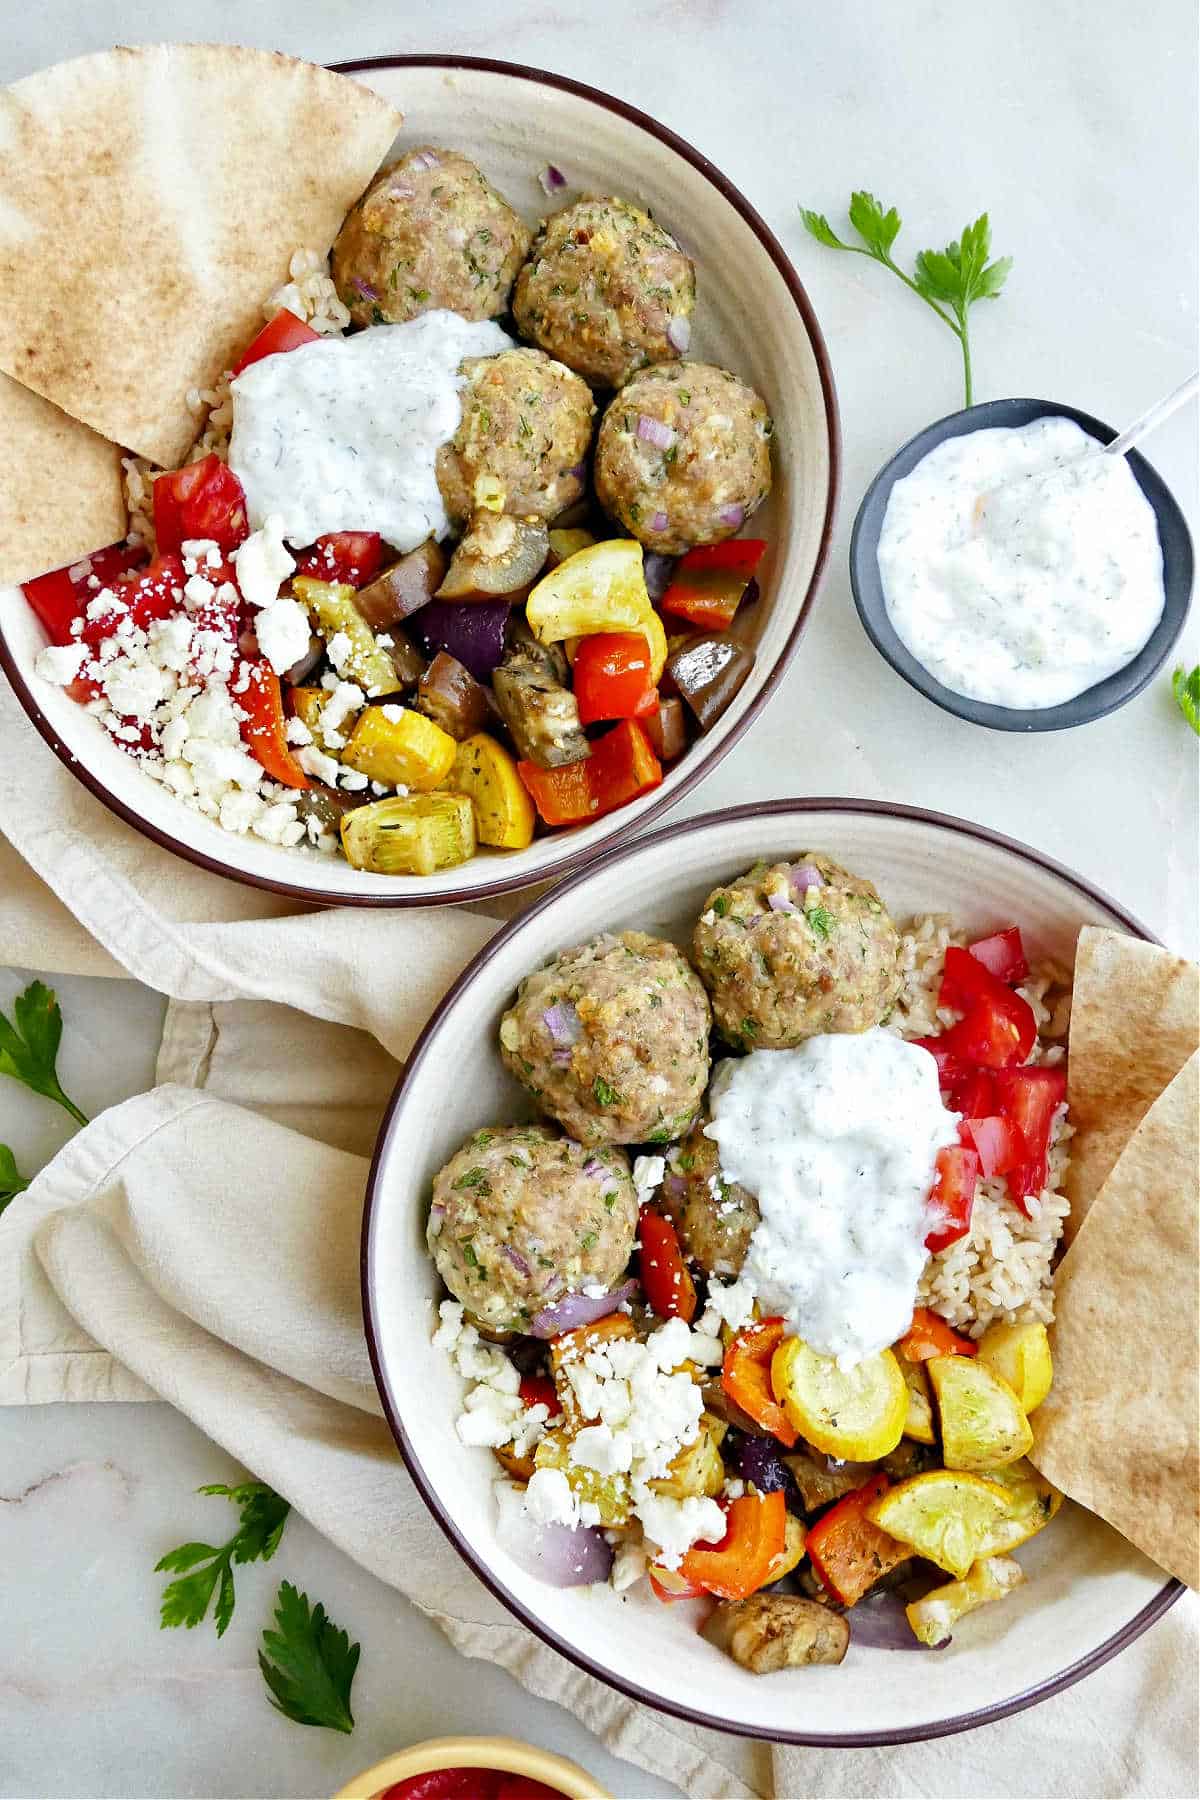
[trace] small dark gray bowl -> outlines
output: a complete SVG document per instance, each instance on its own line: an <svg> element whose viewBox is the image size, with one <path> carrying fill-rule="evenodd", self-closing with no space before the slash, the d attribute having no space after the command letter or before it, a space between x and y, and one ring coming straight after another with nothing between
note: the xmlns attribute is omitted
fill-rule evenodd
<svg viewBox="0 0 1200 1800"><path fill-rule="evenodd" d="M1109 443L1119 434L1105 423L1070 406L1029 398L988 401L948 416L932 424L908 441L877 474L860 505L850 541L850 574L854 600L865 631L880 654L907 683L943 709L978 725L1006 731L1052 731L1088 723L1118 709L1136 696L1162 667L1182 630L1189 608L1193 582L1193 550L1189 529L1176 500L1155 468L1134 450L1127 457L1130 468L1154 510L1163 558L1165 604L1162 616L1143 649L1121 670L1066 702L1043 709L1016 709L979 701L952 691L936 680L901 642L887 615L877 555L878 542L892 487L942 441L986 428L1015 428L1052 415L1069 418L1100 443Z"/></svg>

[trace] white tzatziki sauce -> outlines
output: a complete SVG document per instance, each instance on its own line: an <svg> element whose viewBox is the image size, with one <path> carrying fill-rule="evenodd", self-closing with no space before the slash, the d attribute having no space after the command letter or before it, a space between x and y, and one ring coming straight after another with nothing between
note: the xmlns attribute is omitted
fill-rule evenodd
<svg viewBox="0 0 1200 1800"><path fill-rule="evenodd" d="M1041 709L1063 703L1123 668L1144 646L1161 617L1165 601L1161 549L1154 512L1124 458L1108 456L1073 420L1051 416L1020 427L981 430L943 441L891 488L877 553L887 615L905 647L943 686L964 696L1015 709Z"/></svg>
<svg viewBox="0 0 1200 1800"><path fill-rule="evenodd" d="M939 1149L958 1142L957 1119L941 1102L936 1064L928 1052L877 1026L857 1034L819 1034L793 1050L765 1050L725 1062L712 1084L709 1136L718 1144L722 1174L756 1196L761 1214L742 1270L767 1314L781 1314L809 1346L850 1366L899 1339L910 1325L917 1285L926 1261L927 1204Z"/></svg>
<svg viewBox="0 0 1200 1800"><path fill-rule="evenodd" d="M323 534L346 530L373 530L401 553L449 530L436 478L435 453L454 436L461 418L459 365L464 358L495 356L514 343L494 322L471 322L448 310L433 310L405 323L375 326L344 339L326 339L259 360L232 382L233 424L228 463L245 488L250 524L257 530L271 513L282 516L284 537L294 545L307 545Z"/></svg>

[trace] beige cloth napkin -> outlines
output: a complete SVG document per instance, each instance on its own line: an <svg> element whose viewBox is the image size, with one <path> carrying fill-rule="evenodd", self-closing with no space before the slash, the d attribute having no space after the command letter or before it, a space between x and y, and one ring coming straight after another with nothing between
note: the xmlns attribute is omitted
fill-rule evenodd
<svg viewBox="0 0 1200 1800"><path fill-rule="evenodd" d="M1039 1795L1180 1797L1195 1793L1197 1607L1191 1595L1123 1658L1040 1708L965 1736L891 1749L847 1752L782 1750L697 1729L629 1703L534 1640L474 1579L433 1525L399 1461L377 1406L361 1331L356 1266L365 1159L397 1066L437 995L494 925L460 911L402 915L290 913L285 904L194 872L144 843L71 782L0 692L0 827L27 862L0 841L0 961L97 975L128 972L172 995L154 1090L106 1113L71 1142L6 1213L0 1271L0 1402L166 1398L351 1555L411 1598L463 1653L499 1662L533 1692L571 1708L612 1750L707 1800L725 1796Z"/></svg>

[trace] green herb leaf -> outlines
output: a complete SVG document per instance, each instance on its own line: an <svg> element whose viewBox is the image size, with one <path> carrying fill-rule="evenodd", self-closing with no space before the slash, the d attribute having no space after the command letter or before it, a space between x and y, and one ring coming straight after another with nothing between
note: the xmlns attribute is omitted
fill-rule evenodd
<svg viewBox="0 0 1200 1800"><path fill-rule="evenodd" d="M973 387L968 319L969 308L978 300L999 297L1013 263L1008 257L989 262L991 240L989 216L985 213L964 228L960 236L941 250L928 249L918 253L911 276L894 261L891 251L903 223L895 207L886 207L867 191L855 191L847 208L850 221L862 244L841 241L823 215L801 207L801 218L809 234L828 247L871 257L882 264L919 296L958 337L963 360L965 405L972 405Z"/></svg>
<svg viewBox="0 0 1200 1800"><path fill-rule="evenodd" d="M1188 675L1182 666L1176 668L1172 675L1172 690L1176 701L1183 715L1194 731L1200 734L1200 665L1197 665Z"/></svg>
<svg viewBox="0 0 1200 1800"><path fill-rule="evenodd" d="M202 1494L226 1497L237 1506L240 1516L238 1529L224 1545L216 1546L196 1541L186 1543L167 1553L155 1566L156 1572L171 1572L181 1577L165 1586L161 1601L160 1628L193 1627L204 1619L215 1590L214 1622L218 1637L225 1633L236 1605L232 1564L270 1560L277 1550L290 1509L289 1503L263 1483L253 1481L233 1486L212 1483L197 1490Z"/></svg>
<svg viewBox="0 0 1200 1800"><path fill-rule="evenodd" d="M0 1215L17 1195L28 1187L29 1183L18 1171L13 1151L8 1145L0 1143Z"/></svg>
<svg viewBox="0 0 1200 1800"><path fill-rule="evenodd" d="M321 1603L311 1607L307 1596L285 1581L280 1586L275 1609L276 1630L263 1629L259 1665L275 1708L297 1723L350 1733L355 1726L349 1697L360 1654L360 1645L350 1643L347 1633L330 1622Z"/></svg>
<svg viewBox="0 0 1200 1800"><path fill-rule="evenodd" d="M608 1106L620 1102L621 1097L615 1089L601 1076L597 1075L594 1080L592 1090L597 1103L602 1106Z"/></svg>
<svg viewBox="0 0 1200 1800"><path fill-rule="evenodd" d="M14 1024L0 1011L0 1074L7 1075L63 1107L81 1126L88 1123L87 1117L66 1095L57 1079L56 1060L62 1033L62 1016L53 991L35 980L16 999L13 1006Z"/></svg>
<svg viewBox="0 0 1200 1800"><path fill-rule="evenodd" d="M830 913L825 908L818 906L804 912L804 916L815 934L823 940L828 940L830 935L831 923Z"/></svg>

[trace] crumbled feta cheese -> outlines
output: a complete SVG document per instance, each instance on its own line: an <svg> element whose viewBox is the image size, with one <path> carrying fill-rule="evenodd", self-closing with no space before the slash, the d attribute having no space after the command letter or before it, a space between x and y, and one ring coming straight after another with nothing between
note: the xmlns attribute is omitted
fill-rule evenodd
<svg viewBox="0 0 1200 1800"><path fill-rule="evenodd" d="M168 692L162 671L149 662L136 663L129 658L122 658L110 664L101 681L104 691L114 712L123 717L141 721L147 721Z"/></svg>
<svg viewBox="0 0 1200 1800"><path fill-rule="evenodd" d="M216 591L215 584L206 577L199 574L193 574L185 581L183 592L184 601L189 611L195 611L206 606L212 601Z"/></svg>
<svg viewBox="0 0 1200 1800"><path fill-rule="evenodd" d="M148 638L151 655L160 667L180 674L187 670L193 645L194 629L190 620L182 613L166 619L152 621L149 627Z"/></svg>
<svg viewBox="0 0 1200 1800"><path fill-rule="evenodd" d="M213 569L220 569L223 558L220 547L214 540L198 539L183 541L180 552L188 573L194 573L198 568L206 566Z"/></svg>
<svg viewBox="0 0 1200 1800"><path fill-rule="evenodd" d="M365 698L362 688L355 683L339 681L321 711L320 723L325 742L329 745L331 732L340 733L348 720L362 708Z"/></svg>
<svg viewBox="0 0 1200 1800"><path fill-rule="evenodd" d="M614 1432L606 1422L594 1425L581 1427L571 1439L569 1457L572 1464L590 1469L603 1476L629 1472L632 1466L633 1454L633 1439L626 1429Z"/></svg>
<svg viewBox="0 0 1200 1800"><path fill-rule="evenodd" d="M690 1497L680 1500L646 1491L638 1496L637 1504L646 1539L658 1549L654 1560L669 1569L677 1568L688 1550L697 1542L719 1543L727 1531L725 1514L714 1499Z"/></svg>
<svg viewBox="0 0 1200 1800"><path fill-rule="evenodd" d="M661 1155L640 1155L635 1158L632 1171L639 1207L648 1203L655 1190L662 1184L666 1171L665 1158Z"/></svg>
<svg viewBox="0 0 1200 1800"><path fill-rule="evenodd" d="M340 766L336 760L310 744L300 748L297 752L296 759L303 771L327 786L336 787Z"/></svg>
<svg viewBox="0 0 1200 1800"><path fill-rule="evenodd" d="M352 654L353 646L349 637L345 632L338 631L328 640L326 648L329 659L336 671L341 675Z"/></svg>
<svg viewBox="0 0 1200 1800"><path fill-rule="evenodd" d="M623 1534L616 1540L610 1584L615 1592L622 1592L634 1585L646 1572L649 1560L645 1544Z"/></svg>
<svg viewBox="0 0 1200 1800"><path fill-rule="evenodd" d="M81 642L66 646L48 646L39 653L35 661L35 673L42 679L59 686L66 686L76 679L80 672L81 666L88 654L88 647Z"/></svg>
<svg viewBox="0 0 1200 1800"><path fill-rule="evenodd" d="M393 703L388 703L381 707L382 716L390 723L397 724L402 721L405 709L400 705Z"/></svg>
<svg viewBox="0 0 1200 1800"><path fill-rule="evenodd" d="M268 842L285 847L292 847L301 841L306 834L306 826L297 816L295 805L291 802L281 801L265 807L253 821L252 828L255 835Z"/></svg>
<svg viewBox="0 0 1200 1800"><path fill-rule="evenodd" d="M265 608L276 600L282 582L293 573L297 565L283 543L283 520L281 515L273 513L266 517L262 526L248 537L234 554L240 590L247 602L257 608Z"/></svg>
<svg viewBox="0 0 1200 1800"><path fill-rule="evenodd" d="M294 598L273 599L262 607L255 620L255 631L261 651L276 674L282 675L308 653L311 632L307 613Z"/></svg>
<svg viewBox="0 0 1200 1800"><path fill-rule="evenodd" d="M718 1335L723 1323L736 1332L753 1319L755 1297L753 1289L749 1282L742 1279L728 1285L712 1279L708 1285L706 1311L697 1323L699 1332Z"/></svg>
<svg viewBox="0 0 1200 1800"><path fill-rule="evenodd" d="M286 738L289 745L300 746L309 745L313 743L312 733L302 719L297 715L288 719L286 727Z"/></svg>
<svg viewBox="0 0 1200 1800"><path fill-rule="evenodd" d="M577 1504L565 1474L561 1469L541 1468L535 1471L525 1490L524 1503L528 1516L538 1524L560 1524L574 1526L579 1522Z"/></svg>
<svg viewBox="0 0 1200 1800"><path fill-rule="evenodd" d="M344 791L361 791L367 787L369 778L362 772L349 769L343 769L340 775L339 784Z"/></svg>

